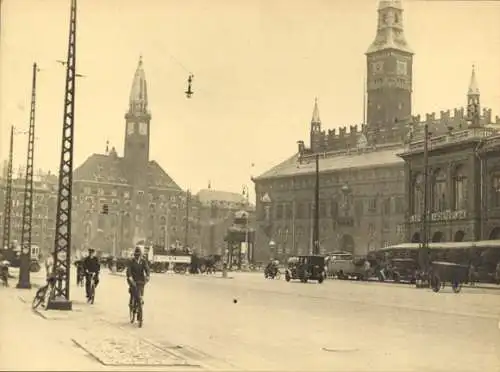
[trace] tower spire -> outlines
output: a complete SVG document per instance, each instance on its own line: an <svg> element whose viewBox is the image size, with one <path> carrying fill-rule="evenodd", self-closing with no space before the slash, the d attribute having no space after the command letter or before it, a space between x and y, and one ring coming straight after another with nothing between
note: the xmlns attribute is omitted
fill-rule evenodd
<svg viewBox="0 0 500 372"><path fill-rule="evenodd" d="M480 91L479 90L475 72L475 65L472 65L472 70L471 77L468 90L468 95L480 95Z"/></svg>
<svg viewBox="0 0 500 372"><path fill-rule="evenodd" d="M476 77L475 71L475 67L473 64L472 69L471 77L468 89L467 98L467 113L468 119L470 123L470 127L480 127L480 94Z"/></svg>
<svg viewBox="0 0 500 372"><path fill-rule="evenodd" d="M317 151L321 148L322 144L321 122L319 114L318 102L318 98L316 96L310 127L310 147L313 152Z"/></svg>
<svg viewBox="0 0 500 372"><path fill-rule="evenodd" d="M378 21L376 37L366 53L371 53L388 49L397 49L412 54L414 53L409 46L404 36L403 17L403 9L401 0L379 0L378 15Z"/></svg>
<svg viewBox="0 0 500 372"><path fill-rule="evenodd" d="M318 102L318 98L316 96L313 111L311 123L315 123L320 124L321 122L319 114Z"/></svg>
<svg viewBox="0 0 500 372"><path fill-rule="evenodd" d="M147 86L145 74L143 66L143 62L142 55L140 55L138 64L133 80L129 100L129 113L134 114L148 114L148 103Z"/></svg>

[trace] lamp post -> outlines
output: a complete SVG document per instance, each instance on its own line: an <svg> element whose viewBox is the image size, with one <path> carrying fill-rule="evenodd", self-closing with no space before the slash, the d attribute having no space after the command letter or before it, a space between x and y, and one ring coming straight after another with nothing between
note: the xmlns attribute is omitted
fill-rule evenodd
<svg viewBox="0 0 500 372"><path fill-rule="evenodd" d="M249 215L247 211L245 222L245 237L246 259L249 264L250 260L250 256L249 237ZM247 186L248 185L243 185L243 191L242 191L244 198L245 196L247 209L248 210L250 204L249 201L249 190Z"/></svg>
<svg viewBox="0 0 500 372"><path fill-rule="evenodd" d="M424 127L424 157L423 186L423 211L422 226L421 249L421 261L423 268L424 272L428 273L429 267L429 251L428 247L429 233L428 219L429 215L429 194L428 175L429 171L428 156L428 142L431 135L428 129L428 124L426 123Z"/></svg>
<svg viewBox="0 0 500 372"><path fill-rule="evenodd" d="M276 243L271 239L269 243L270 255L273 260L275 258L273 252L274 254L274 251L276 247Z"/></svg>
<svg viewBox="0 0 500 372"><path fill-rule="evenodd" d="M315 159L315 192L314 213L313 236L313 254L317 255L320 253L319 238L319 180L319 154L316 154Z"/></svg>
<svg viewBox="0 0 500 372"><path fill-rule="evenodd" d="M349 196L352 190L351 190L350 186L346 183L341 187L341 191L343 195L344 199L343 207L344 211L344 216L347 217L349 216L349 211L350 207L349 202Z"/></svg>

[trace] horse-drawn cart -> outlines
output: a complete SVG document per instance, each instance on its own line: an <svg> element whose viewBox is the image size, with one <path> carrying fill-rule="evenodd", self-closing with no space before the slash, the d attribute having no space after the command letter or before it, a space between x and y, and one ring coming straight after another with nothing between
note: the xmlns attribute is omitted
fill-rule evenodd
<svg viewBox="0 0 500 372"><path fill-rule="evenodd" d="M463 283L468 282L468 272L469 268L468 265L458 264L449 262L439 261L433 261L431 264L431 271L430 275L431 279L431 287L434 292L438 292L445 287L446 282L450 283L454 293L458 293L461 291Z"/></svg>

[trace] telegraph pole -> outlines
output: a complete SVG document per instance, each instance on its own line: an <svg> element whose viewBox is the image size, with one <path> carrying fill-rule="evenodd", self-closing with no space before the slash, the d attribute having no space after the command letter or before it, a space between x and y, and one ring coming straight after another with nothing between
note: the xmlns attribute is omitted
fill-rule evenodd
<svg viewBox="0 0 500 372"><path fill-rule="evenodd" d="M189 227L189 213L190 203L190 199L191 193L190 195L190 190L187 190L186 199L186 213L185 220L186 218L185 225L185 229L184 246L187 247L188 247Z"/></svg>
<svg viewBox="0 0 500 372"><path fill-rule="evenodd" d="M421 260L423 267L426 272L428 271L429 259L428 241L429 236L428 227L429 204L428 201L429 197L428 178L428 145L429 135L428 126L427 122L424 126L424 168L423 181L424 185L423 194L423 207L422 230L422 236L421 240L422 248Z"/></svg>
<svg viewBox="0 0 500 372"><path fill-rule="evenodd" d="M7 176L5 188L4 215L3 235L2 244L2 249L10 249L10 243L11 221L12 197L12 184L13 162L13 152L14 126L11 126L10 143L9 157L8 161L7 172Z"/></svg>
<svg viewBox="0 0 500 372"><path fill-rule="evenodd" d="M36 92L37 63L33 63L32 91L31 100L30 120L28 136L28 143L27 160L25 180L24 201L23 208L22 225L21 248L19 280L16 288L25 289L31 289L30 277L31 255L32 222L33 202L33 173L34 153L35 131Z"/></svg>
<svg viewBox="0 0 500 372"><path fill-rule="evenodd" d="M315 202L314 214L313 235L313 254L317 255L320 253L319 240L319 154L316 154L315 159L316 169L315 176L316 174L315 191Z"/></svg>
<svg viewBox="0 0 500 372"><path fill-rule="evenodd" d="M54 249L54 272L62 275L57 282L55 289L55 296L49 300L47 309L64 310L72 310L72 302L70 301L71 229L73 162L74 122L75 82L76 58L76 34L77 12L77 0L71 0L70 22L66 70L65 92L63 126L62 131L62 144L59 173L59 183L57 205L56 223Z"/></svg>

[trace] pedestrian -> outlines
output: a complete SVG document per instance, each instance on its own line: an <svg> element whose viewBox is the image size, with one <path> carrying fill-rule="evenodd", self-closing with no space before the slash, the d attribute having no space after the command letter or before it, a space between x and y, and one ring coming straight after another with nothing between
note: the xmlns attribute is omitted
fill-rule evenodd
<svg viewBox="0 0 500 372"><path fill-rule="evenodd" d="M98 259L95 255L95 250L92 248L88 248L88 256L84 259L83 263L83 267L85 275L85 279L86 297L89 302L91 299L91 280L93 275L95 288L98 286L99 280L100 264Z"/></svg>
<svg viewBox="0 0 500 372"><path fill-rule="evenodd" d="M48 255L47 259L45 261L45 265L46 275L47 281L52 273L54 264L53 256L52 255Z"/></svg>
<svg viewBox="0 0 500 372"><path fill-rule="evenodd" d="M475 275L476 271L475 266L472 262L469 267L468 277L470 286L474 286L475 284Z"/></svg>
<svg viewBox="0 0 500 372"><path fill-rule="evenodd" d="M367 280L370 278L370 274L371 266L370 261L369 263L368 259L365 259L364 264L364 279Z"/></svg>

